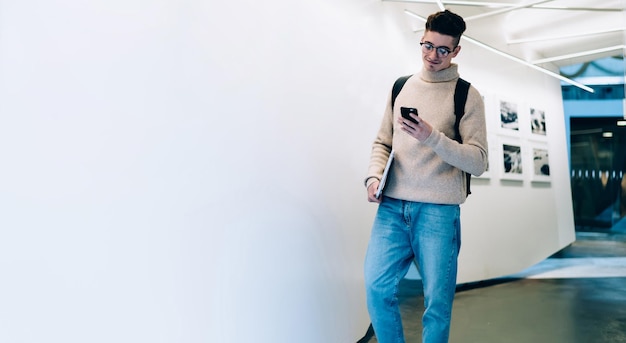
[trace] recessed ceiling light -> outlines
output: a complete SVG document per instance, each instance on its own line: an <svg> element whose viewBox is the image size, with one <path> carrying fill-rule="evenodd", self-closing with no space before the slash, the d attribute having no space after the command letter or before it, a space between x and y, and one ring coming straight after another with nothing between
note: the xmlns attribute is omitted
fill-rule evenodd
<svg viewBox="0 0 626 343"><path fill-rule="evenodd" d="M612 138L613 136L613 132L603 132L602 136L605 138Z"/></svg>
<svg viewBox="0 0 626 343"><path fill-rule="evenodd" d="M626 126L626 120L620 120L618 121L617 122L617 126Z"/></svg>

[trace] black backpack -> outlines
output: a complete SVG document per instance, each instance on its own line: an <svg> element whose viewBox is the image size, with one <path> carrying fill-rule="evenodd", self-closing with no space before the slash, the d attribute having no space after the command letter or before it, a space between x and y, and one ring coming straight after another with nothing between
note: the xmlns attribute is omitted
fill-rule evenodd
<svg viewBox="0 0 626 343"><path fill-rule="evenodd" d="M461 118L465 114L464 110L470 86L470 83L461 78L458 78L456 85L454 97L454 110L456 118L455 123L455 140L462 144L462 139L460 134L459 127ZM403 76L397 79L394 84L392 90L392 96L391 100L392 110L395 103L395 100L405 83L412 75L406 75L408 76ZM466 177L467 191L467 195L471 194L470 188L471 174L464 172Z"/></svg>

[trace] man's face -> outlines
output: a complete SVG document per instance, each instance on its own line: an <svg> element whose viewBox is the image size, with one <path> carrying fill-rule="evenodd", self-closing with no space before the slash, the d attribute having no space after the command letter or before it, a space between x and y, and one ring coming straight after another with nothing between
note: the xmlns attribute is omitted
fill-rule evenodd
<svg viewBox="0 0 626 343"><path fill-rule="evenodd" d="M462 47L454 45L455 41L454 37L431 31L426 31L422 39L422 59L427 70L435 72L450 67L452 58L456 57ZM450 52L445 55L440 53L445 50Z"/></svg>

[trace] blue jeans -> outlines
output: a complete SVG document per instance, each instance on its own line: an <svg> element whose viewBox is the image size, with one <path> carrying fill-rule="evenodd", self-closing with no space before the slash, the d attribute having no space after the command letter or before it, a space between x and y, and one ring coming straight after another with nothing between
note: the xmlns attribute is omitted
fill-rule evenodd
<svg viewBox="0 0 626 343"><path fill-rule="evenodd" d="M457 259L460 248L460 205L444 205L406 201L384 197L379 206L372 230L365 261L365 280L368 309L374 330L379 343L405 343L397 296L399 282L406 274L411 264L415 259L423 282L425 310L422 319L423 326L422 339L424 343L441 343L448 342L452 308L456 285Z"/></svg>

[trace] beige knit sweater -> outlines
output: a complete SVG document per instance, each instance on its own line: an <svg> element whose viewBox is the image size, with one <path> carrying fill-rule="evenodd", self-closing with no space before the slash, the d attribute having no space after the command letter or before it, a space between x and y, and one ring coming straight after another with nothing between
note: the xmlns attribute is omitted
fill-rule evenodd
<svg viewBox="0 0 626 343"><path fill-rule="evenodd" d="M395 152L395 157L384 192L385 196L404 200L443 204L462 204L466 198L465 171L478 176L486 170L488 162L487 153L487 140L484 105L481 95L473 86L470 88L465 108L465 113L459 125L463 145L454 140L455 136L454 92L458 76L458 65L452 64L449 68L436 72L431 72L425 69L409 78L396 99L392 114L390 94L379 132L373 144L366 184L368 186L381 176L392 147ZM422 143L401 130L397 121L402 106L417 108L420 117L433 127L433 133Z"/></svg>

